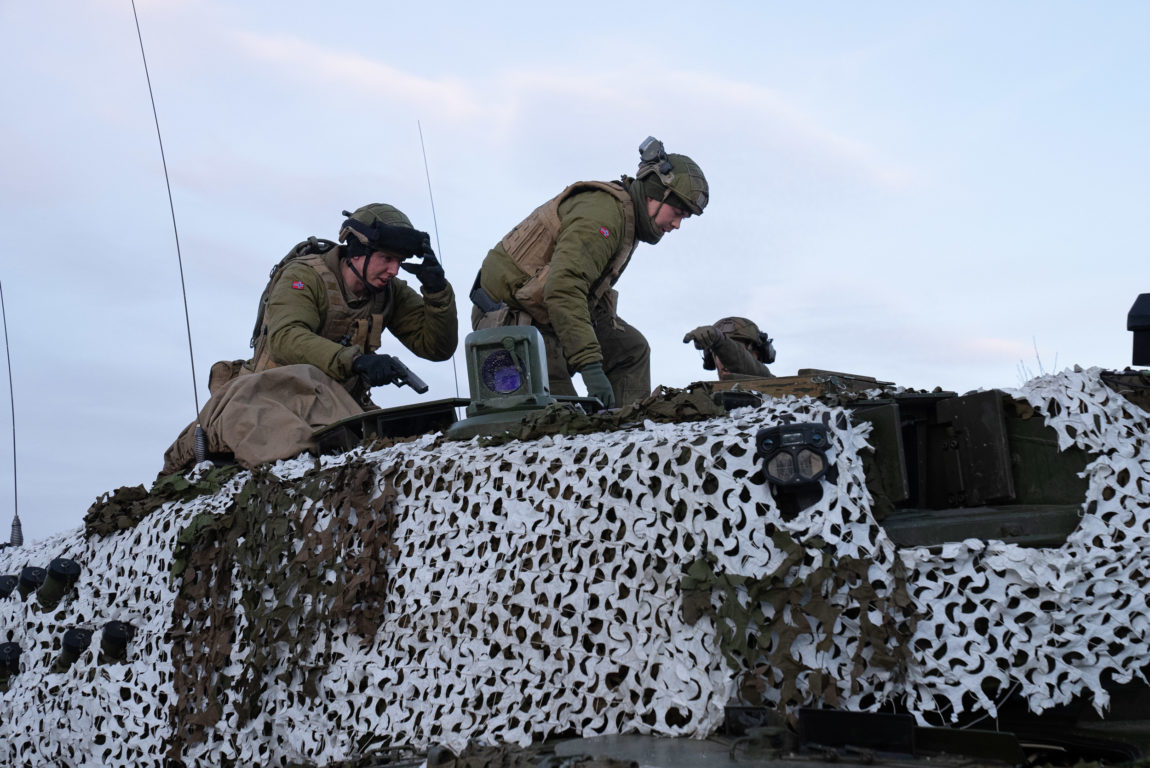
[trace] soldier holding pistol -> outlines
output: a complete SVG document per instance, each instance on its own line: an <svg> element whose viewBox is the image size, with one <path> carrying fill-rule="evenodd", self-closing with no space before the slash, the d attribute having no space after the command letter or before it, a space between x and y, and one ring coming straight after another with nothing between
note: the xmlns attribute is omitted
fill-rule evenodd
<svg viewBox="0 0 1150 768"><path fill-rule="evenodd" d="M420 393L428 388L400 360L378 352L386 329L417 356L433 361L448 360L457 348L458 328L454 293L425 233L414 229L408 217L392 205L375 203L347 213L338 235L342 244L311 237L295 246L274 268L259 304L252 340L253 356L248 360L219 361L212 366L209 384L212 397L166 452L163 475L190 467L196 454L195 426L201 426L206 452L213 457L233 458L247 468L314 449L314 430L377 407L370 398L371 387L392 383L407 384ZM418 292L396 277L401 268L413 274L421 285Z"/></svg>
<svg viewBox="0 0 1150 768"><path fill-rule="evenodd" d="M458 329L454 293L430 245L429 235L413 228L407 216L393 206L379 203L364 206L347 215L338 237L345 245L312 239L300 243L273 274L262 298L253 338L254 356L243 364L243 372L259 372L277 366L302 363L312 365L347 389L365 408L375 407L368 396L371 387L392 383L402 369L395 358L377 353L385 328L417 356L434 361L448 360L456 349ZM422 287L419 294L396 276L401 268L415 275Z"/></svg>

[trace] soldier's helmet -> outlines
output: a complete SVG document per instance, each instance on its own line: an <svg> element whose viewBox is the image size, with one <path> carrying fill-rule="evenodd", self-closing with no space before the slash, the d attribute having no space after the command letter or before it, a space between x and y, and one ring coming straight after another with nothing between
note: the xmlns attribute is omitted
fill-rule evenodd
<svg viewBox="0 0 1150 768"><path fill-rule="evenodd" d="M413 225L408 217L397 208L388 204L372 203L360 207L352 213L343 212L347 218L341 227L338 238L342 242L348 242L348 238L354 238L364 245L375 245L385 240L384 234L385 230L380 225L413 229Z"/></svg>
<svg viewBox="0 0 1150 768"><path fill-rule="evenodd" d="M775 354L772 341L753 321L743 317L727 317L721 319L713 324L716 329L726 337L744 344L754 351L763 363L774 363Z"/></svg>
<svg viewBox="0 0 1150 768"><path fill-rule="evenodd" d="M751 345L758 345L762 342L760 330L754 322L746 318L740 317L727 317L721 319L713 324L716 329L726 337Z"/></svg>
<svg viewBox="0 0 1150 768"><path fill-rule="evenodd" d="M665 152L662 143L653 137L648 137L639 147L641 158L636 178L644 181L644 187L648 196L654 199L671 202L695 215L701 215L709 200L709 185L699 165L686 155Z"/></svg>

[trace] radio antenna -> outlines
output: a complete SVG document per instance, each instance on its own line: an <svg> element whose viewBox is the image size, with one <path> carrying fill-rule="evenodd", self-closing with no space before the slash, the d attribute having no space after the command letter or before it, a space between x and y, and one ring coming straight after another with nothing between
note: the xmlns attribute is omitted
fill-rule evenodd
<svg viewBox="0 0 1150 768"><path fill-rule="evenodd" d="M3 324L9 383L12 431L13 488L14 496L14 513L10 541L11 546L21 546L23 542L22 526L18 514L18 492L17 469L16 438L13 381L10 354L10 345L8 337L6 318L6 309L3 297L2 282L0 282L0 315L3 319Z"/></svg>
<svg viewBox="0 0 1150 768"><path fill-rule="evenodd" d="M441 247L438 229L437 219L428 165L427 157L421 125L420 121L417 120L417 126L420 138L421 148L425 170L431 208L436 241L436 250L442 263L444 259ZM455 357L453 354L452 359L453 376L454 380L456 397L459 398L459 383Z"/></svg>
<svg viewBox="0 0 1150 768"><path fill-rule="evenodd" d="M195 456L197 463L204 460L206 451L206 439L198 420L200 409L198 398L198 386L196 380L194 356L184 272L174 204L158 116L139 23L135 0L132 0L132 7L148 89L157 134L169 204L178 260L192 379L196 426L195 431Z"/></svg>

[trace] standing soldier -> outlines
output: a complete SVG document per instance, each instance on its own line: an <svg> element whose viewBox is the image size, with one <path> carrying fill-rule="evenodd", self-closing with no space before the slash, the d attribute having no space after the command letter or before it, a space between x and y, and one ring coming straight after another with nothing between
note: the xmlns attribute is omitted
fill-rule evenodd
<svg viewBox="0 0 1150 768"><path fill-rule="evenodd" d="M691 215L700 215L708 202L708 184L699 166L686 155L666 153L661 142L650 136L639 148L641 159L635 179L624 175L618 182L586 181L574 183L535 210L489 251L476 278L471 295L474 305L472 324L475 330L506 325L535 325L543 336L552 395L576 395L571 373L580 373L589 396L598 397L608 408L642 399L650 393L650 348L643 334L616 315L617 293L613 288L640 241L653 244Z"/></svg>
<svg viewBox="0 0 1150 768"><path fill-rule="evenodd" d="M740 317L726 317L711 325L701 326L687 333L683 339L684 343L693 342L695 347L703 351L703 366L705 370L716 370L720 379L747 378L774 378L766 365L775 361L775 352L772 340L749 319Z"/></svg>

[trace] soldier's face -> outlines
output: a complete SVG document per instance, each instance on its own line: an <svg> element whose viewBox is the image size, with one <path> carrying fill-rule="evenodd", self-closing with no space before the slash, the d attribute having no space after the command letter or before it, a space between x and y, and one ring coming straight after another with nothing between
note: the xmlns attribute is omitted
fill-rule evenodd
<svg viewBox="0 0 1150 768"><path fill-rule="evenodd" d="M674 206L667 202L660 202L648 197L648 214L654 224L655 228L664 233L668 233L679 228L682 221L686 218L690 217L690 213Z"/></svg>
<svg viewBox="0 0 1150 768"><path fill-rule="evenodd" d="M398 272L401 259L394 254L383 251L374 251L369 259L364 259L367 263L367 270L363 273L365 279L373 288L380 289L386 286Z"/></svg>

